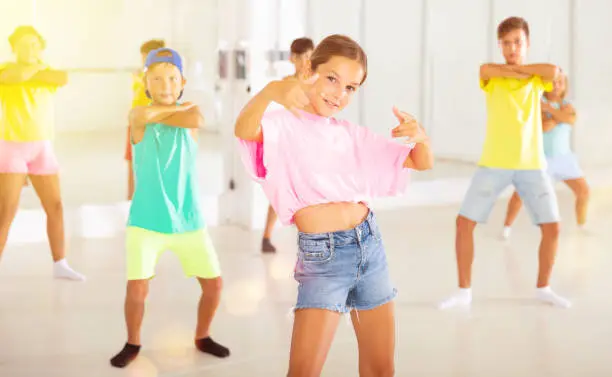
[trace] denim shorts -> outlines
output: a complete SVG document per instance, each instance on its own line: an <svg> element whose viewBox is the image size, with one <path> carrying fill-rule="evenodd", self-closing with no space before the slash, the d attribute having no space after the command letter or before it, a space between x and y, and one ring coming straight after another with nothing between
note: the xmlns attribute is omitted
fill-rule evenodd
<svg viewBox="0 0 612 377"><path fill-rule="evenodd" d="M537 225L548 223L554 223L559 222L560 218L556 194L550 178L544 170L516 170L479 167L472 180L460 210L460 215L478 223L486 223L493 207L500 195L508 186L513 185L518 193L529 213L533 223Z"/></svg>
<svg viewBox="0 0 612 377"><path fill-rule="evenodd" d="M397 292L391 282L384 248L374 215L371 211L367 218L354 229L329 233L312 234L299 232L298 237L299 248L294 277L299 284L296 310L309 308L324 309L337 312L346 313L352 310L369 310L387 303L396 297Z"/></svg>

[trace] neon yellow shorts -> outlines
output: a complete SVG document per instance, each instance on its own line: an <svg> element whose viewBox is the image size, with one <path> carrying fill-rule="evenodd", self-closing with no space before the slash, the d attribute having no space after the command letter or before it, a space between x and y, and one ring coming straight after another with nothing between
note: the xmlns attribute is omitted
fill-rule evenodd
<svg viewBox="0 0 612 377"><path fill-rule="evenodd" d="M180 234L164 234L136 227L128 227L126 234L127 266L127 280L136 280L151 279L155 274L155 268L159 257L163 252L170 250L178 257L185 273L188 277L197 277L207 279L219 277L221 273L218 259L215 249L206 229Z"/></svg>

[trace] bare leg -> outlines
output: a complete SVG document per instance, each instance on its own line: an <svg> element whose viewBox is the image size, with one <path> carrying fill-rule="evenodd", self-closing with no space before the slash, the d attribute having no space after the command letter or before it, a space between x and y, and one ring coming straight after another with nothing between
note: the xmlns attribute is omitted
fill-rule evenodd
<svg viewBox="0 0 612 377"><path fill-rule="evenodd" d="M570 308L571 302L552 291L550 287L550 279L555 260L558 245L559 227L559 223L548 223L540 225L542 233L542 241L540 245L539 256L539 270L537 284L536 297L540 300L549 304L564 308Z"/></svg>
<svg viewBox="0 0 612 377"><path fill-rule="evenodd" d="M68 266L65 256L66 252L63 210L60 189L59 179L58 175L30 175L30 179L35 190L40 200L47 217L47 233L54 263L54 277L80 281L85 280L85 277Z"/></svg>
<svg viewBox="0 0 612 377"><path fill-rule="evenodd" d="M340 317L340 313L321 309L300 309L295 311L295 317L293 329L288 377L319 377L323 367L339 322Z"/></svg>
<svg viewBox="0 0 612 377"><path fill-rule="evenodd" d="M262 244L262 252L275 252L276 250L275 246L270 241L274 227L277 221L277 215L274 210L270 204L268 211L265 230L264 229L264 234Z"/></svg>
<svg viewBox="0 0 612 377"><path fill-rule="evenodd" d="M474 258L474 236L473 234L477 223L462 216L458 216L457 221L456 244L456 254L458 270L459 284L459 288L471 288L471 278L472 266Z"/></svg>
<svg viewBox="0 0 612 377"><path fill-rule="evenodd" d="M112 366L122 368L130 364L137 356L140 350L141 343L140 332L145 310L145 303L149 288L149 280L128 280L125 302L124 311L128 339L123 349L115 356L110 360Z"/></svg>
<svg viewBox="0 0 612 377"><path fill-rule="evenodd" d="M220 302L222 286L222 277L210 279L197 278L202 290L202 294L199 302L197 324L195 338L195 345L200 351L211 354L218 357L226 357L230 355L229 349L213 341L210 335L210 327L215 314Z"/></svg>
<svg viewBox="0 0 612 377"><path fill-rule="evenodd" d="M539 270L537 284L537 288L548 287L555 259L558 246L559 228L560 230L559 223L540 224L542 238L539 249Z"/></svg>
<svg viewBox="0 0 612 377"><path fill-rule="evenodd" d="M359 352L359 373L360 377L391 377L395 375L394 367L395 345L395 328L394 303L391 302L371 310L355 312L354 310L351 314L353 325L357 337Z"/></svg>
<svg viewBox="0 0 612 377"><path fill-rule="evenodd" d="M65 242L63 208L60 191L59 180L57 175L36 176L32 175L30 179L37 194L40 200L47 217L47 233L54 263L65 258Z"/></svg>
<svg viewBox="0 0 612 377"><path fill-rule="evenodd" d="M465 306L470 305L472 300L471 289L471 279L472 265L474 257L474 238L473 234L477 223L465 217L458 215L456 222L456 254L458 273L459 284L460 292L443 301L439 305L439 309L445 309L457 306Z"/></svg>
<svg viewBox="0 0 612 377"><path fill-rule="evenodd" d="M130 201L132 200L134 192L134 180L133 169L131 161L128 161L128 187L127 200Z"/></svg>
<svg viewBox="0 0 612 377"><path fill-rule="evenodd" d="M127 290L124 308L128 339L127 342L133 345L141 345L140 332L145 310L145 304L149 289L149 280L129 280L127 284Z"/></svg>
<svg viewBox="0 0 612 377"><path fill-rule="evenodd" d="M515 191L512 196L508 204L507 211L506 220L505 218L504 226L511 227L519 213L522 206L522 202L518 193Z"/></svg>
<svg viewBox="0 0 612 377"><path fill-rule="evenodd" d="M509 239L511 232L511 227L517 216L520 211L522 204L519 194L515 191L512 196L508 204L507 213L503 228L501 237L504 239Z"/></svg>
<svg viewBox="0 0 612 377"><path fill-rule="evenodd" d="M0 174L0 259L6 245L10 228L18 209L21 191L26 181L26 175L22 174Z"/></svg>
<svg viewBox="0 0 612 377"><path fill-rule="evenodd" d="M210 326L220 301L222 286L222 278L220 277L213 279L207 279L197 278L202 290L202 293L199 301L197 326L195 339L205 338L209 336Z"/></svg>
<svg viewBox="0 0 612 377"><path fill-rule="evenodd" d="M576 220L578 225L581 226L586 223L587 216L588 204L590 196L590 189L588 184L584 178L578 178L580 179L568 180L564 181L570 189L574 192L576 199L575 209L576 215Z"/></svg>

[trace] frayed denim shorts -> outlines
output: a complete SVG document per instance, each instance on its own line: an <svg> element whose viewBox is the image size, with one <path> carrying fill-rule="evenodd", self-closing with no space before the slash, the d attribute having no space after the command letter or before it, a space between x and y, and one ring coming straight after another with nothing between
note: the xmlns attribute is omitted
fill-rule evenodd
<svg viewBox="0 0 612 377"><path fill-rule="evenodd" d="M390 279L385 251L374 214L370 212L367 218L354 229L329 233L298 233L298 256L294 276L298 284L298 296L295 310L310 308L323 309L344 313L354 310L370 310L387 303L394 299L397 293Z"/></svg>

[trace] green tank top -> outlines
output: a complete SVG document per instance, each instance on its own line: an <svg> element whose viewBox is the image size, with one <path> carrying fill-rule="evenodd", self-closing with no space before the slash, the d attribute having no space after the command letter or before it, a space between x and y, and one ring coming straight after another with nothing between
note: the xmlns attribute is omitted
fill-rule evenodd
<svg viewBox="0 0 612 377"><path fill-rule="evenodd" d="M197 144L192 137L189 129L168 126L161 124L150 124L146 126L144 138L138 144L132 144L133 152L132 160L135 183L135 189L129 213L128 225L162 233L182 233L202 229L205 225L199 206L196 167Z"/></svg>

